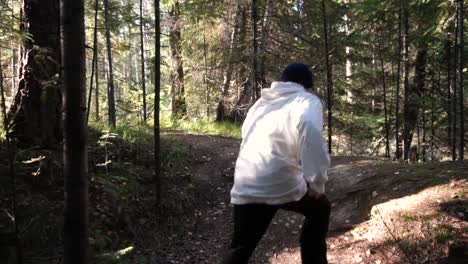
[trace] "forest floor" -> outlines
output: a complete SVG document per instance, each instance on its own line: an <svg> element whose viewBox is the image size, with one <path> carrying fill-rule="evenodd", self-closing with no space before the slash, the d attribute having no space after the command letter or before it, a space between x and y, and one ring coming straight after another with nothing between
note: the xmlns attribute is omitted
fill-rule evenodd
<svg viewBox="0 0 468 264"><path fill-rule="evenodd" d="M332 165L327 186L327 194L332 203L331 225L328 241L328 258L330 263L466 263L468 239L468 207L467 196L468 162L445 162L433 164L404 165L367 157L339 157L332 157ZM152 263L219 263L231 237L232 231L232 208L229 202L229 194L233 181L234 164L240 144L239 140L214 136L171 133L180 141L190 146L191 159L188 166L193 178L199 179L198 196L194 203L193 210L187 213L184 219L184 228L172 234L166 245L159 245L159 249L154 253ZM267 232L256 250L250 263L262 263L285 264L300 263L300 252L298 240L303 217L291 212L279 211L273 220Z"/></svg>
<svg viewBox="0 0 468 264"><path fill-rule="evenodd" d="M162 203L159 211L154 208L152 145L149 135L145 141L130 141L123 136L102 131L91 131L89 149L90 199L90 241L94 263L137 264L218 264L230 241L233 224L229 193L233 183L234 164L241 140L226 137L188 134L176 131L164 132L162 144L164 165ZM332 203L331 221L328 241L328 259L331 264L346 264L350 263L381 264L465 263L468 258L468 161L409 164L404 164L368 157L333 156L327 187L327 195ZM24 263L61 263L62 245L63 179L61 175L61 147L54 150L24 150L17 155L17 195L21 238L24 251ZM295 264L300 263L299 235L303 217L292 212L278 211L249 263ZM11 232L11 201L8 177L0 177L0 260L6 259L6 263L14 263L14 248L6 247L2 237L3 232ZM0 176L7 176L6 154L0 147ZM132 138L141 138L140 133Z"/></svg>

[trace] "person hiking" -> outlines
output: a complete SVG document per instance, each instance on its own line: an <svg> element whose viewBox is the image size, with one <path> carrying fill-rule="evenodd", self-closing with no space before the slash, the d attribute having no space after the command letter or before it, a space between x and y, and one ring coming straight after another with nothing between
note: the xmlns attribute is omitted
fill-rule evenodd
<svg viewBox="0 0 468 264"><path fill-rule="evenodd" d="M281 76L281 81L273 82L270 88L263 89L259 100L250 108L242 127L242 141L235 167L234 184L230 193L233 206L234 231L231 243L223 259L223 264L242 264L247 263L278 209L297 212L305 216L300 237L302 264L327 264L326 251L326 240L331 206L324 193L330 160L322 133L323 113L321 100L315 95L308 91L313 85L313 74L304 63L292 63L285 68Z"/></svg>

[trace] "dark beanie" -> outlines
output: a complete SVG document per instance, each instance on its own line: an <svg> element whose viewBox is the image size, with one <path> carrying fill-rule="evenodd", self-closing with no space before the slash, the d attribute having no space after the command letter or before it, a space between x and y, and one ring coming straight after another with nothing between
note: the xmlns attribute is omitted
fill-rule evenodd
<svg viewBox="0 0 468 264"><path fill-rule="evenodd" d="M313 75L308 66L302 63L292 63L288 65L287 66L282 73L281 77L281 81L286 82L294 82L300 84L304 86L304 88L312 88L313 84Z"/></svg>

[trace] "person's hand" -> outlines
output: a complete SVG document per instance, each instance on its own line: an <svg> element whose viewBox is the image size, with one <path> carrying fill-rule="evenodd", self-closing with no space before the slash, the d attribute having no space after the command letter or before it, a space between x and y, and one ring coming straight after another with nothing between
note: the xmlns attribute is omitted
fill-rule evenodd
<svg viewBox="0 0 468 264"><path fill-rule="evenodd" d="M324 195L320 193L313 190L309 188L308 191L308 193L306 194L310 195L308 196L316 200L320 199L320 198Z"/></svg>

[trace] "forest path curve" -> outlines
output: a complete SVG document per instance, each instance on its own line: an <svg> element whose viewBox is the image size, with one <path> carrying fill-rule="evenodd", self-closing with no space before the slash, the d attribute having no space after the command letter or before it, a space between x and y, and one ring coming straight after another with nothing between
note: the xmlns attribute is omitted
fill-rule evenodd
<svg viewBox="0 0 468 264"><path fill-rule="evenodd" d="M181 132L171 132L167 134L174 136L177 140L189 146L191 158L188 165L194 180L199 183L193 211L187 213L183 232L176 232L170 237L172 247L166 248L164 260L158 259L157 263L200 263L215 264L220 262L232 236L232 207L229 202L229 193L233 183L234 164L239 150L240 140L216 136L186 134ZM372 206L375 202L377 194L384 201L396 197L400 197L405 194L405 190L389 190L394 193L389 198L376 192L380 188L386 188L384 180L375 178L378 165L389 163L370 157L333 156L329 176L329 180L327 184L327 195L332 203L332 211L328 244L329 249L328 258L331 263L380 263L378 262L363 262L361 254L356 254L357 250L369 253L371 243L356 236L350 230L354 227L368 220ZM303 216L294 213L280 210L275 216L249 263L256 264L264 263L283 264L301 263L299 248L299 237ZM394 169L393 163L388 168Z"/></svg>

